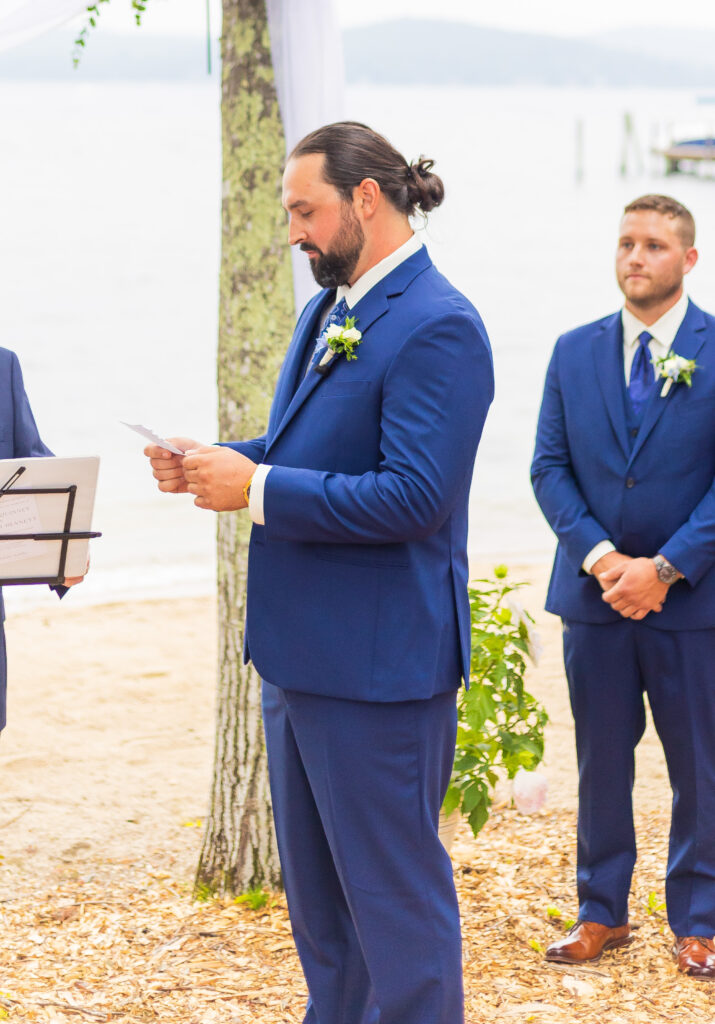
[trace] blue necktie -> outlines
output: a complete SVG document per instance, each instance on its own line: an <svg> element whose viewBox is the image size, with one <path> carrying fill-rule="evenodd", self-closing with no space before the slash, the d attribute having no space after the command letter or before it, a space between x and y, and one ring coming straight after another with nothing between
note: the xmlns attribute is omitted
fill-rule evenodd
<svg viewBox="0 0 715 1024"><path fill-rule="evenodd" d="M307 365L305 373L307 374L310 369L322 355L327 347L327 332L329 327L334 324L344 324L346 318L349 312L349 308L344 298L343 298L332 308L325 321L318 337Z"/></svg>
<svg viewBox="0 0 715 1024"><path fill-rule="evenodd" d="M629 396L635 416L640 420L646 403L651 395L655 382L655 375L651 360L649 345L652 336L649 332L643 331L638 338L639 345L632 363L628 388Z"/></svg>

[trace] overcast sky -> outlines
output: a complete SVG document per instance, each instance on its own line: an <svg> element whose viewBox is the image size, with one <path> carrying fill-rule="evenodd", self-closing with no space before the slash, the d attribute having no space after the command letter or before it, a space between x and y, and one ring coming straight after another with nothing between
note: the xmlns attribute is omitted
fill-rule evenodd
<svg viewBox="0 0 715 1024"><path fill-rule="evenodd" d="M565 35L578 35L641 24L693 28L715 28L715 3L711 0L682 0L678 4L666 0L601 0L597 3L587 3L580 0L443 0L438 4L430 0L335 0L341 23L346 26L398 17L420 17L463 21L515 30ZM206 0L149 0L144 22L145 30L159 33L204 34L206 22ZM102 7L102 22L107 29L132 30L133 22L129 0L112 0L111 4ZM221 0L210 0L214 30L218 25ZM298 5L303 0L290 0Z"/></svg>

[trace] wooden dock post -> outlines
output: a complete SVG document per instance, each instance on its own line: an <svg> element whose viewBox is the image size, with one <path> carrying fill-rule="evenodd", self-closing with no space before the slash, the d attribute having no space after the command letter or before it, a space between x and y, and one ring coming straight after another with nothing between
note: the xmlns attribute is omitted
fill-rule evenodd
<svg viewBox="0 0 715 1024"><path fill-rule="evenodd" d="M624 112L623 119L623 140L621 153L620 172L621 177L626 177L629 172L631 153L633 156L637 175L642 175L644 172L644 166L642 153L638 144L633 115L629 112Z"/></svg>

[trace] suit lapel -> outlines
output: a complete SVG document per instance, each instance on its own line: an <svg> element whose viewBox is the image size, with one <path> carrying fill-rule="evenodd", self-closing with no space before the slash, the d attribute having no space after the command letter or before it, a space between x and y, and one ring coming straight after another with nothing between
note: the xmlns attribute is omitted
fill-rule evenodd
<svg viewBox="0 0 715 1024"><path fill-rule="evenodd" d="M280 407L277 402L277 427L268 444L269 449L282 434L306 401L328 374L317 373L312 365L294 391L287 392L290 383L297 384L297 375L304 364L307 337L315 338L317 334L317 314L330 293L326 290L300 336L296 333L290 352L293 370L289 371L287 356L285 380L281 392ZM389 298L402 293L416 276L432 264L424 246L419 251L407 259L369 290L363 298L350 309L350 316L356 317L356 327L363 335L362 345L370 343L366 333L389 308ZM330 373L343 357L339 356L332 361L329 368ZM298 365L297 371L295 367L296 360Z"/></svg>
<svg viewBox="0 0 715 1024"><path fill-rule="evenodd" d="M620 311L604 322L601 328L592 338L592 349L595 366L595 373L613 430L627 458L629 454L628 433L624 402L623 335Z"/></svg>
<svg viewBox="0 0 715 1024"><path fill-rule="evenodd" d="M673 342L672 351L688 359L695 359L705 340L705 321L702 311L690 300L685 316ZM663 380L658 380L646 407L643 419L630 457L629 464L633 461L662 415L671 403L674 395L686 385L680 384L671 387L667 396L660 398Z"/></svg>
<svg viewBox="0 0 715 1024"><path fill-rule="evenodd" d="M298 323L286 355L278 380L271 412L268 445L272 444L276 434L280 429L287 410L299 385L299 378L304 366L308 348L314 344L318 331L320 313L327 302L335 296L332 290L324 289L311 300Z"/></svg>

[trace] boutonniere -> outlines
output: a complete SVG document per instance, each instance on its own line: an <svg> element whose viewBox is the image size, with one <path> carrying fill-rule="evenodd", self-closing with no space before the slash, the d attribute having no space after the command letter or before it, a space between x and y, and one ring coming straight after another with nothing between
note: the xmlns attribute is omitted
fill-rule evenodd
<svg viewBox="0 0 715 1024"><path fill-rule="evenodd" d="M674 384L683 383L690 388L692 384L692 376L697 367L695 360L690 360L676 354L671 350L667 356L657 359L653 359L652 362L656 370L657 379L664 378L664 382L660 394L661 398L665 398Z"/></svg>
<svg viewBox="0 0 715 1024"><path fill-rule="evenodd" d="M344 324L331 324L328 328L326 334L327 349L315 368L316 372L323 374L327 371L328 366L336 356L344 354L347 361L357 359L356 348L362 343L362 333L354 327L358 317L346 317Z"/></svg>

